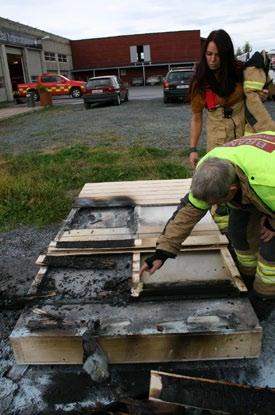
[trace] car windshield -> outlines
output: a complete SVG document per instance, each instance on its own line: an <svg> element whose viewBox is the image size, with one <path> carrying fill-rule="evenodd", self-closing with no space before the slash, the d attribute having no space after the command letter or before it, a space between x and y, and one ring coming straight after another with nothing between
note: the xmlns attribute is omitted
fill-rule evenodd
<svg viewBox="0 0 275 415"><path fill-rule="evenodd" d="M193 72L191 71L184 71L180 72L171 72L168 76L169 81L179 81L186 80L192 78L193 74Z"/></svg>
<svg viewBox="0 0 275 415"><path fill-rule="evenodd" d="M92 79L88 80L87 85L89 87L96 87L101 86L112 85L111 79L109 78L103 78L99 79Z"/></svg>

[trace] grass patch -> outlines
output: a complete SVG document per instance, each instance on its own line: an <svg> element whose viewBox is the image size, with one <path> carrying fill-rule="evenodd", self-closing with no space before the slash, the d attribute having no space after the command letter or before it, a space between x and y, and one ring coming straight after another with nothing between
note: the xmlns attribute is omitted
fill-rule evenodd
<svg viewBox="0 0 275 415"><path fill-rule="evenodd" d="M77 196L84 184L88 182L119 181L131 180L172 179L190 177L191 173L190 169L183 166L183 153L179 152L154 148L138 147L115 149L109 149L105 147L91 148L81 145L63 148L50 153L31 153L16 155L4 155L0 160L0 231L9 230L21 225L29 225L42 226L50 224L65 218L70 210L73 196Z"/></svg>

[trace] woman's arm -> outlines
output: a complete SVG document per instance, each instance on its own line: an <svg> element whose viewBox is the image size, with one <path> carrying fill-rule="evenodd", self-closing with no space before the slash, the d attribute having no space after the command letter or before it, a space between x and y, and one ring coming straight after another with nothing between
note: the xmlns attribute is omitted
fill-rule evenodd
<svg viewBox="0 0 275 415"><path fill-rule="evenodd" d="M198 161L198 153L196 148L201 134L202 128L202 112L195 112L197 113L192 113L191 125L190 140L190 152L189 159L191 164L193 168L195 168Z"/></svg>

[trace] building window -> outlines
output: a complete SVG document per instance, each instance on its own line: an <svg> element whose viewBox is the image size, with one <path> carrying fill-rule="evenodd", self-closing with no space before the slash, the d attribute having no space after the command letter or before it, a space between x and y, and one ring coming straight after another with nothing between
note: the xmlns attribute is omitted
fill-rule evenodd
<svg viewBox="0 0 275 415"><path fill-rule="evenodd" d="M58 61L61 62L67 62L67 56L63 54L58 54Z"/></svg>
<svg viewBox="0 0 275 415"><path fill-rule="evenodd" d="M135 46L130 46L130 59L131 63L140 64L145 63L143 62L147 63L151 61L150 49L150 45L137 45Z"/></svg>
<svg viewBox="0 0 275 415"><path fill-rule="evenodd" d="M51 52L49 52L45 51L44 54L45 60L48 61L53 61L57 60L55 58L55 53Z"/></svg>

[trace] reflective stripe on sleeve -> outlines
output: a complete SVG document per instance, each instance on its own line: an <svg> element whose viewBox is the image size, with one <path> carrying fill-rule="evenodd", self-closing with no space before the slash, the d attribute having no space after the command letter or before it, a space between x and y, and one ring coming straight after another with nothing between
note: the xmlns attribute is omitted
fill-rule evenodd
<svg viewBox="0 0 275 415"><path fill-rule="evenodd" d="M259 90L259 91L263 89L264 85L264 83L263 82L251 81L244 81L244 89L248 89Z"/></svg>
<svg viewBox="0 0 275 415"><path fill-rule="evenodd" d="M207 210L209 209L209 205L207 203L200 200L196 198L192 195L192 192L190 192L188 196L188 199L191 204L195 207L202 210Z"/></svg>

